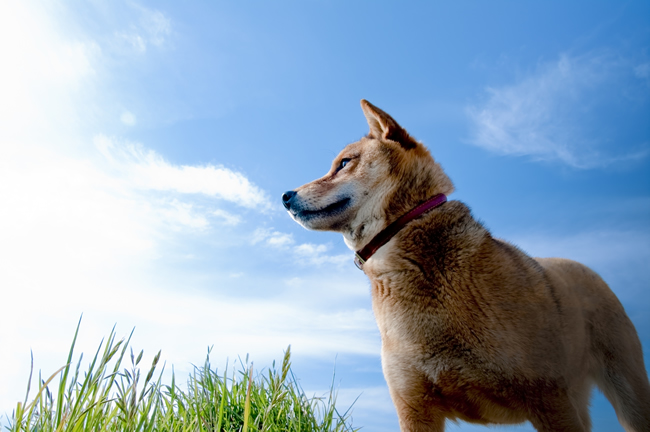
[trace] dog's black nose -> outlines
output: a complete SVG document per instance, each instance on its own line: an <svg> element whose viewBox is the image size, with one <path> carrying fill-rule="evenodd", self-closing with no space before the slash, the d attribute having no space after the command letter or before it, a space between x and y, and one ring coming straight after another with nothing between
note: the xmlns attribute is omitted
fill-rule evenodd
<svg viewBox="0 0 650 432"><path fill-rule="evenodd" d="M294 191L288 191L282 194L282 200L284 207L288 210L289 210L291 206L291 202L293 198L297 193Z"/></svg>

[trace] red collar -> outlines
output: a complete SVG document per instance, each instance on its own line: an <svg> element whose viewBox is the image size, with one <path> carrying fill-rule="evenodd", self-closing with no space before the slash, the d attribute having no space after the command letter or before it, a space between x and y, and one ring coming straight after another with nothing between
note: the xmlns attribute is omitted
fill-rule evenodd
<svg viewBox="0 0 650 432"><path fill-rule="evenodd" d="M441 205L447 201L447 197L443 194L438 194L413 209L399 218L379 233L364 247L356 252L354 261L356 266L363 271L363 264L380 248L385 244L407 224L414 219L420 216L430 210Z"/></svg>

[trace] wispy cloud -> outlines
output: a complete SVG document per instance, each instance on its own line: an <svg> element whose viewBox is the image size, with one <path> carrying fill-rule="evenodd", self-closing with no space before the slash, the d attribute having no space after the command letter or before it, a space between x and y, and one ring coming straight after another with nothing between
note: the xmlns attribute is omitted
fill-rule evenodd
<svg viewBox="0 0 650 432"><path fill-rule="evenodd" d="M284 233L271 229L265 228L257 228L253 233L251 237L251 243L254 244L263 243L269 246L277 248L284 248L294 244L295 242L292 234Z"/></svg>
<svg viewBox="0 0 650 432"><path fill-rule="evenodd" d="M297 245L294 251L297 256L309 263L314 264L321 264L326 263L338 265L351 264L353 257L352 253L332 255L327 254L331 247L325 244L321 244L303 243L304 244Z"/></svg>
<svg viewBox="0 0 650 432"><path fill-rule="evenodd" d="M165 191L173 191L185 194L200 194L228 201L243 207L265 211L271 210L272 206L267 194L240 173L218 166L208 164L201 166L175 165L165 160L162 156L138 143L121 142L99 134L94 140L95 145L111 164L116 169L129 179L130 184L142 189Z"/></svg>
<svg viewBox="0 0 650 432"><path fill-rule="evenodd" d="M605 53L593 53L580 56L562 54L557 61L540 64L536 71L522 78L512 85L487 88L486 101L466 108L473 125L473 134L470 141L476 145L497 153L532 157L537 160L558 161L576 168L590 168L644 158L650 153L646 142L618 142L613 145L604 135L608 128L625 127L616 124L617 112L613 107L607 112L608 106L619 103L621 98L625 98L624 89L638 86L633 77L640 78L645 74L645 64L635 66L631 61Z"/></svg>
<svg viewBox="0 0 650 432"><path fill-rule="evenodd" d="M150 45L158 47L163 46L172 31L170 18L161 11L147 8L137 4L131 4L132 8L137 12L138 17L130 25L128 29L115 32L115 37L118 42L138 53L145 53Z"/></svg>
<svg viewBox="0 0 650 432"><path fill-rule="evenodd" d="M121 115L120 118L121 122L126 125L130 126L134 126L136 123L136 116L132 113L128 111L124 111Z"/></svg>
<svg viewBox="0 0 650 432"><path fill-rule="evenodd" d="M303 264L316 265L331 264L338 265L351 262L352 258L352 254L342 254L332 255L327 253L331 250L331 245L306 243L296 244L292 234L284 233L272 229L264 228L258 228L252 235L250 240L252 244L256 244L260 243L272 248L288 251L292 254L296 261Z"/></svg>
<svg viewBox="0 0 650 432"><path fill-rule="evenodd" d="M209 222L206 216L195 210L194 205L190 203L185 203L174 199L165 206L159 209L158 211L162 219L170 224L172 228L180 228L178 227L197 229L203 229L209 227Z"/></svg>
<svg viewBox="0 0 650 432"><path fill-rule="evenodd" d="M242 222L242 218L239 216L226 211L221 209L217 209L212 212L212 215L216 217L221 220L223 224L228 225L233 225L231 226L237 225Z"/></svg>

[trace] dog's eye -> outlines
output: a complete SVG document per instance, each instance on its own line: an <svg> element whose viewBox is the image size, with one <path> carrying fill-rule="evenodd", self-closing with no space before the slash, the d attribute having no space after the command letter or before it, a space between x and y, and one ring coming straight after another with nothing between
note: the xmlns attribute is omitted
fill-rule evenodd
<svg viewBox="0 0 650 432"><path fill-rule="evenodd" d="M351 159L349 158L346 158L342 159L339 166L337 171L342 169L349 163Z"/></svg>

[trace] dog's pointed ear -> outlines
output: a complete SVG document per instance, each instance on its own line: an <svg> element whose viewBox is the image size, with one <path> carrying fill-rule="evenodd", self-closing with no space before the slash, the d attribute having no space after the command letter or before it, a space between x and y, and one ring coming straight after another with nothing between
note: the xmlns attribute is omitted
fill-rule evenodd
<svg viewBox="0 0 650 432"><path fill-rule="evenodd" d="M417 143L393 118L382 110L373 105L366 100L362 98L361 106L370 128L369 137L380 139L386 139L395 141L399 143L406 149L410 149L415 147Z"/></svg>

